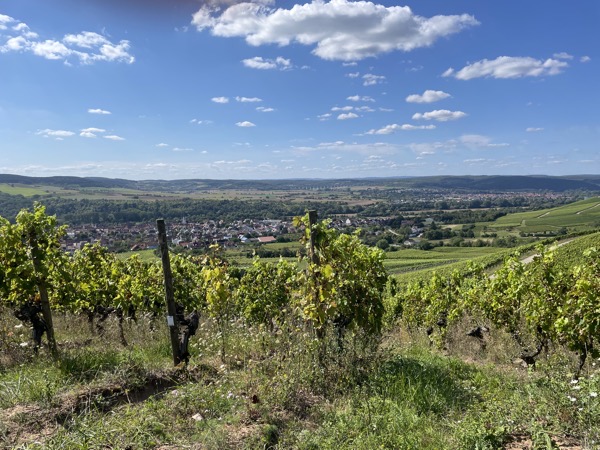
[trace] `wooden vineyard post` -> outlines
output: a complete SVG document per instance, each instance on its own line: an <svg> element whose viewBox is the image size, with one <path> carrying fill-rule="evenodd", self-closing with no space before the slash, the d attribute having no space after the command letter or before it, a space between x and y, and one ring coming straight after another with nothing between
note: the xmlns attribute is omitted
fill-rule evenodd
<svg viewBox="0 0 600 450"><path fill-rule="evenodd" d="M309 210L308 213L309 218L310 238L309 242L310 248L310 260L313 265L318 265L319 261L315 250L316 242L316 237L314 232L314 228L317 223L318 215L316 210ZM319 328L315 331L317 336L322 342L319 352L319 362L322 364L325 352L325 347L323 342L324 334L324 328ZM315 286L313 301L315 305L319 305L319 295L318 290ZM318 278L315 272L315 268L313 268L310 273L318 286Z"/></svg>
<svg viewBox="0 0 600 450"><path fill-rule="evenodd" d="M173 282L169 256L166 229L164 219L157 219L158 239L161 253L161 257L164 276L165 297L167 306L167 323L169 328L173 357L174 365L177 366L182 362L179 345L179 325L176 312L176 306L174 296Z"/></svg>
<svg viewBox="0 0 600 450"><path fill-rule="evenodd" d="M309 210L308 213L309 217L310 237L310 256L312 264L317 264L318 260L315 250L315 236L313 232L313 227L316 225L318 216L316 210Z"/></svg>

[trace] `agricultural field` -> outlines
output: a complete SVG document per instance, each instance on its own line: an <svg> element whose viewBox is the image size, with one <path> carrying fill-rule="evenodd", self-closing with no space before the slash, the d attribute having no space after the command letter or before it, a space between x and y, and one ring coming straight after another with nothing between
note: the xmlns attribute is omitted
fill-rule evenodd
<svg viewBox="0 0 600 450"><path fill-rule="evenodd" d="M409 249L387 252L384 264L387 270L392 274L396 274L418 270L426 270L450 264L469 261L483 256L492 255L505 250L505 249L490 247L479 247L475 248L467 247L438 247L427 251L415 249Z"/></svg>
<svg viewBox="0 0 600 450"><path fill-rule="evenodd" d="M570 231L583 231L600 227L600 198L596 197L590 199L577 202L563 206L546 210L525 212L512 214L499 218L492 224L486 224L488 230L507 230L523 233L542 233L546 231L555 232L561 228L565 228Z"/></svg>

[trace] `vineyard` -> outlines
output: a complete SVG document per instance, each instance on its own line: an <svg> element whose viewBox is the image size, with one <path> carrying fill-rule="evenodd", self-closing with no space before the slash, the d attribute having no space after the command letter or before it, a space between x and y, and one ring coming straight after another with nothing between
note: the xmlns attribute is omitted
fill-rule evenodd
<svg viewBox="0 0 600 450"><path fill-rule="evenodd" d="M304 449L331 448L598 448L600 444L600 373L598 369L600 338L600 232L578 237L559 247L547 243L455 262L436 272L426 271L390 276L384 264L385 252L362 244L357 234L341 234L310 214L295 219L295 225L304 231L297 260L264 261L257 257L246 269L230 263L216 246L204 257L173 255L163 246L163 261L145 261L134 255L120 259L99 245L88 245L72 254L62 253L59 243L66 230L38 204L33 211L22 210L14 224L2 219L0 227L0 445L9 448L300 448ZM536 253L530 263L520 260L527 251Z"/></svg>

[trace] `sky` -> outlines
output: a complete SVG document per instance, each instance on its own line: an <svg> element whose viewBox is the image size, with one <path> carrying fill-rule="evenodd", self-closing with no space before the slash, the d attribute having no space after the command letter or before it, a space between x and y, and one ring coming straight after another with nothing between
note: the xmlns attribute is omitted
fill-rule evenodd
<svg viewBox="0 0 600 450"><path fill-rule="evenodd" d="M600 1L560 2L553 0L430 0L395 2L337 0L300 3L272 0L243 1L235 0L1 0L0 5L0 172L32 176L74 175L134 179L236 179L339 178L446 175L600 174Z"/></svg>

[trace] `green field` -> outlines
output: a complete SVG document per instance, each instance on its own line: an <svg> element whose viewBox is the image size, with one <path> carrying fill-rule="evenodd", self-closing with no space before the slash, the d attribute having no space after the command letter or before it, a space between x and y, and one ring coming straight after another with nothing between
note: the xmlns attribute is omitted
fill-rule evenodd
<svg viewBox="0 0 600 450"><path fill-rule="evenodd" d="M596 197L559 207L545 210L510 214L498 219L492 224L487 224L488 230L500 230L511 229L515 231L527 233L540 233L546 231L556 231L564 227L572 231L582 231L600 227L600 198Z"/></svg>
<svg viewBox="0 0 600 450"><path fill-rule="evenodd" d="M459 262L465 262L480 257L494 254L502 251L506 249L490 247L437 247L428 251L413 249L408 249L388 252L384 265L390 274L397 274L416 270L429 269Z"/></svg>

